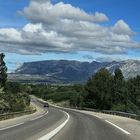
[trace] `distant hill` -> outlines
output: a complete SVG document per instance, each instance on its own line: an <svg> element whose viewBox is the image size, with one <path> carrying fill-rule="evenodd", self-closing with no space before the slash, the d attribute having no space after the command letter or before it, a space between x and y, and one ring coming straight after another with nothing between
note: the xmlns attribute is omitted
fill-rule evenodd
<svg viewBox="0 0 140 140"><path fill-rule="evenodd" d="M86 81L89 77L95 73L100 69L104 67L108 69L112 74L116 68L120 68L122 71L125 77L125 78L134 77L137 75L140 75L140 61L132 60L123 61L119 62L114 61L112 62L98 62L94 61L90 63L88 62L73 61L63 60L47 60L49 61L45 61L31 62L25 63L12 74L9 74L9 80L15 80L27 82L30 81L38 82L55 83L69 83L82 82Z"/></svg>

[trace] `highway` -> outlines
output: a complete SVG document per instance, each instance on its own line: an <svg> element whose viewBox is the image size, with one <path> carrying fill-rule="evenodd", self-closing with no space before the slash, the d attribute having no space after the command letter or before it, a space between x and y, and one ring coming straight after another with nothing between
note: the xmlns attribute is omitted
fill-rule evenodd
<svg viewBox="0 0 140 140"><path fill-rule="evenodd" d="M35 118L29 119L9 127L3 128L0 129L0 140L47 140L51 137L51 140L131 140L130 135L124 132L105 121L99 118L71 110L65 110L59 109L52 107L48 109L45 108L46 110L44 114ZM43 107L44 106L40 103L36 101L36 104L41 107Z"/></svg>

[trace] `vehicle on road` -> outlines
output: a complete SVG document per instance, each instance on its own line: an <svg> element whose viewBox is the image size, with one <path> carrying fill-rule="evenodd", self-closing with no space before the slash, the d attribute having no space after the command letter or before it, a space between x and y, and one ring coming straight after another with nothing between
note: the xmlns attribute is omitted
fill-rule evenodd
<svg viewBox="0 0 140 140"><path fill-rule="evenodd" d="M48 103L44 103L44 108L49 107L49 104Z"/></svg>

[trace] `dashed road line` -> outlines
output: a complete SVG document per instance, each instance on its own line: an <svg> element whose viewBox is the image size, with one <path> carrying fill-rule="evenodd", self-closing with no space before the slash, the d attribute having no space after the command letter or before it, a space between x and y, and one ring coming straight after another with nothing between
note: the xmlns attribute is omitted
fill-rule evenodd
<svg viewBox="0 0 140 140"><path fill-rule="evenodd" d="M44 116L48 114L48 110L44 115Z"/></svg>
<svg viewBox="0 0 140 140"><path fill-rule="evenodd" d="M25 124L25 122L21 122L23 123L20 123L10 126L2 128L0 128L0 131L6 130L12 128ZM46 113L40 116L30 120L31 121L37 120L38 119L48 114L48 110Z"/></svg>
<svg viewBox="0 0 140 140"><path fill-rule="evenodd" d="M31 121L33 121L39 119L48 114L48 110L46 113L35 118L31 119Z"/></svg>
<svg viewBox="0 0 140 140"><path fill-rule="evenodd" d="M107 120L105 120L106 122L117 128L123 132L128 135L131 135L131 133L129 133L129 132L125 130L113 123Z"/></svg>
<svg viewBox="0 0 140 140"><path fill-rule="evenodd" d="M40 115L42 116L39 116L35 118L31 119L31 121L33 121L43 117L45 115Z"/></svg>
<svg viewBox="0 0 140 140"><path fill-rule="evenodd" d="M102 117L98 116L93 115L99 119L102 119Z"/></svg>
<svg viewBox="0 0 140 140"><path fill-rule="evenodd" d="M24 122L14 125L3 128L0 129L0 131L9 129L15 127L19 126L24 124Z"/></svg>

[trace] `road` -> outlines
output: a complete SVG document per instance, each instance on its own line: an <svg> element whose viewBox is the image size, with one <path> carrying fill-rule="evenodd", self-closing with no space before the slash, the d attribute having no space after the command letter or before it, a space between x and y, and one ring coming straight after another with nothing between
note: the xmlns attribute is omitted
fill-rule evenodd
<svg viewBox="0 0 140 140"><path fill-rule="evenodd" d="M46 113L45 114L33 119L22 122L13 126L5 127L7 128L0 129L0 140L48 140L48 135L52 132L54 133L58 130L55 130L65 122L65 126L55 135L50 139L53 140L131 140L130 135L127 134L112 125L101 119L96 117L91 116L87 114L80 113L72 110L65 110L63 111L59 109L52 107L48 108L50 109L46 109ZM37 103L38 105L43 107L42 103ZM68 114L65 113L67 112Z"/></svg>

